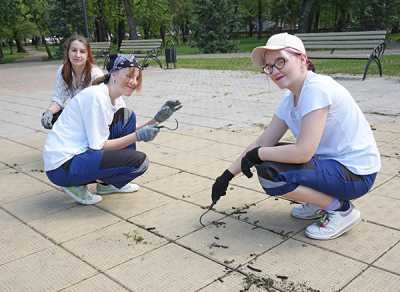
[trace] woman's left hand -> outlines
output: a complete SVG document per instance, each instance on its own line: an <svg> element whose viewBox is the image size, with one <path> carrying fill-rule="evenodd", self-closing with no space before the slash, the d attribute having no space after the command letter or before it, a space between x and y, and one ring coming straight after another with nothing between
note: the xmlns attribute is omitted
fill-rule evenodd
<svg viewBox="0 0 400 292"><path fill-rule="evenodd" d="M246 153L246 155L242 158L241 163L241 169L244 175L245 173L246 177L250 178L254 175L253 174L250 169L255 165L258 164L262 163L262 161L259 156L258 151L260 148L261 147L256 147Z"/></svg>
<svg viewBox="0 0 400 292"><path fill-rule="evenodd" d="M164 104L154 117L154 118L158 123L162 123L163 122L172 116L173 113L183 107L180 101L178 100L170 100L164 103Z"/></svg>

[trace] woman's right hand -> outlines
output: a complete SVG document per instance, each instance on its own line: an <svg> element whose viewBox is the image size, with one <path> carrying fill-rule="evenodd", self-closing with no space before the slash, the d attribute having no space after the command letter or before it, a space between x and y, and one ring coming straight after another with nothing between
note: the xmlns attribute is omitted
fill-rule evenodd
<svg viewBox="0 0 400 292"><path fill-rule="evenodd" d="M136 135L138 143L140 141L142 141L147 142L152 140L156 137L160 130L156 125L147 125L136 130Z"/></svg>
<svg viewBox="0 0 400 292"><path fill-rule="evenodd" d="M42 125L45 129L52 129L52 126L53 114L50 110L46 110L42 115L41 121Z"/></svg>
<svg viewBox="0 0 400 292"><path fill-rule="evenodd" d="M220 198L220 197L225 195L230 181L234 176L229 170L225 170L223 174L217 178L212 187L212 193L211 198L213 203L215 204Z"/></svg>

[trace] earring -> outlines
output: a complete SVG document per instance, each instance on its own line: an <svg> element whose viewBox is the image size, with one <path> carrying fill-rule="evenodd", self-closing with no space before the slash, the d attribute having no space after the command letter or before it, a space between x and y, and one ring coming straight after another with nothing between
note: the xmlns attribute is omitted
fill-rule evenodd
<svg viewBox="0 0 400 292"><path fill-rule="evenodd" d="M117 83L115 78L114 80L113 78L113 84L115 85Z"/></svg>

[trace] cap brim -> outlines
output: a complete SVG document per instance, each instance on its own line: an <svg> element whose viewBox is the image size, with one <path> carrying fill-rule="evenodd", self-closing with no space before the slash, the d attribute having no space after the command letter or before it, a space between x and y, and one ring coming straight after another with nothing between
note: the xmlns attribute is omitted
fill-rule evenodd
<svg viewBox="0 0 400 292"><path fill-rule="evenodd" d="M254 48L251 54L251 59L253 64L257 66L264 66L264 58L266 51L269 51L280 50L284 48L286 48L282 46L262 46Z"/></svg>

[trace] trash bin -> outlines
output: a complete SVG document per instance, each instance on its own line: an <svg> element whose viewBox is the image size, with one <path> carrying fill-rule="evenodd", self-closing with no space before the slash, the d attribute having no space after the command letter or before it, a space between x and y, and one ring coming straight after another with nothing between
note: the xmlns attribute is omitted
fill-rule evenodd
<svg viewBox="0 0 400 292"><path fill-rule="evenodd" d="M169 68L169 64L172 63L173 63L175 69L176 67L176 49L173 42L172 41L168 41L166 42L165 53L165 59L167 67L168 70Z"/></svg>

